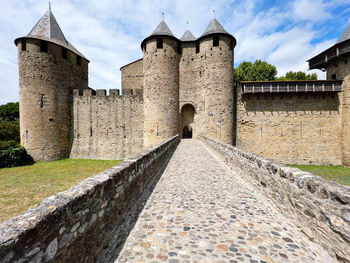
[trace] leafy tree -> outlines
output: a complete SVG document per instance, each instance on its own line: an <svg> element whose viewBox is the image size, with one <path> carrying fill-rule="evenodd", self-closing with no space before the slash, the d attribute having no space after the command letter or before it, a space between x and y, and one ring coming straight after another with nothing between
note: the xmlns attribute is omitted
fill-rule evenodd
<svg viewBox="0 0 350 263"><path fill-rule="evenodd" d="M242 81L263 81L274 80L277 74L277 72L276 67L264 61L258 60L257 59L254 63L243 61L234 71L234 78L236 83Z"/></svg>
<svg viewBox="0 0 350 263"><path fill-rule="evenodd" d="M19 119L19 103L17 102L15 103L11 102L4 105L0 105L0 120L10 121L14 121Z"/></svg>
<svg viewBox="0 0 350 263"><path fill-rule="evenodd" d="M19 142L20 140L20 135L19 120L15 120L17 121L0 121L0 141L6 141L13 140Z"/></svg>
<svg viewBox="0 0 350 263"><path fill-rule="evenodd" d="M300 71L296 72L290 71L285 74L287 75L277 78L277 80L289 81L294 80L317 80L317 74L315 73L310 74L306 74L305 72Z"/></svg>

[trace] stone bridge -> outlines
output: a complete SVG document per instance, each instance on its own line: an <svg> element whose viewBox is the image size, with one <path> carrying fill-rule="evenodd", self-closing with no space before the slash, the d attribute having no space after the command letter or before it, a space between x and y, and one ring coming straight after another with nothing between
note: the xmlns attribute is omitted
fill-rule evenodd
<svg viewBox="0 0 350 263"><path fill-rule="evenodd" d="M270 161L222 143L203 137L199 140L186 139L180 142L177 136L162 144L99 175L88 179L67 191L45 200L40 205L20 216L0 224L0 262L208 262L304 262L350 262L350 188L326 181L311 174Z"/></svg>

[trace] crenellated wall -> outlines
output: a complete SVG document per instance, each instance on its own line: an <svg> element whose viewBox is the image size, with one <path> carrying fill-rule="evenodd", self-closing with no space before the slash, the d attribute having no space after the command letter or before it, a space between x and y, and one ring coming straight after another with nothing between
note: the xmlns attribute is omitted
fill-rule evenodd
<svg viewBox="0 0 350 263"><path fill-rule="evenodd" d="M110 90L108 95L106 95L106 90L95 90L89 89L82 92L78 90L74 90L73 99L73 116L72 120L73 142L70 157L75 158L108 159L122 159L128 156L134 155L142 151L143 147L143 121L144 123L142 92L138 92L134 95L131 90L125 89L122 96L119 95L119 90Z"/></svg>

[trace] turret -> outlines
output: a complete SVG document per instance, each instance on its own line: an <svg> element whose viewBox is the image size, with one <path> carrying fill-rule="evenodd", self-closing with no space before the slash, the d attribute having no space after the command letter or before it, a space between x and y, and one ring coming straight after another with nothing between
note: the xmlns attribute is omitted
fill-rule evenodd
<svg viewBox="0 0 350 263"><path fill-rule="evenodd" d="M50 8L34 27L28 35L14 40L18 50L19 71L20 130L21 144L26 148L29 155L36 161L46 161L62 159L69 156L71 145L71 98L73 89L83 89L88 88L88 60L73 46L66 40Z"/></svg>
<svg viewBox="0 0 350 263"><path fill-rule="evenodd" d="M339 93L338 97L340 104L340 112L342 116L343 129L342 132L342 140L343 144L342 149L342 161L343 165L350 166L350 25L349 25L339 39L336 44L312 58L308 61L310 69L319 69L327 71L327 80L343 80L343 92Z"/></svg>
<svg viewBox="0 0 350 263"><path fill-rule="evenodd" d="M220 141L226 143L233 144L233 129L234 115L233 110L234 106L233 95L233 62L234 48L236 44L236 39L226 31L214 16L205 31L197 41L196 53L201 66L197 68L196 86L200 89L199 95L202 102L202 112L198 125L199 133Z"/></svg>
<svg viewBox="0 0 350 263"><path fill-rule="evenodd" d="M144 147L147 148L157 144L168 138L177 134L178 130L179 89L179 61L181 50L181 43L173 34L163 19L150 36L143 40L141 46L144 55L143 60L144 85L143 88L144 110Z"/></svg>

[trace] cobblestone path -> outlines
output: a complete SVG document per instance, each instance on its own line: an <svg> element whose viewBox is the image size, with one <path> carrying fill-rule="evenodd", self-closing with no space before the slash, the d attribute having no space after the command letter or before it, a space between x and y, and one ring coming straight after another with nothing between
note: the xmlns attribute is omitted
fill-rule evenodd
<svg viewBox="0 0 350 263"><path fill-rule="evenodd" d="M305 235L284 216L276 212L269 204L267 199L254 193L244 181L230 171L202 142L195 140L182 140L144 208L135 226L131 232L116 262L168 262L172 263L183 262L249 262L253 263L290 262L334 262L322 248L308 239Z"/></svg>

